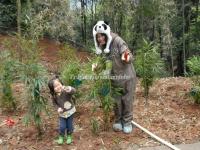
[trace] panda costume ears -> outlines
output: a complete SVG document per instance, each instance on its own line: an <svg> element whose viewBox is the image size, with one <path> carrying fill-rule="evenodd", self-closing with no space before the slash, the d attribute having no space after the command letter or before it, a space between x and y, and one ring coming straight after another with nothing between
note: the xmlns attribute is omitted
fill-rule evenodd
<svg viewBox="0 0 200 150"><path fill-rule="evenodd" d="M109 48L112 40L112 37L110 33L111 33L111 30L108 24L106 23L108 22L103 21L99 21L95 24L97 25L94 25L93 30L93 34L95 45L96 50L96 54L101 54L102 52L101 48L99 47L97 41L96 36L98 33L102 33L106 34L107 38L106 48L102 51L104 51L104 53L108 53L110 52Z"/></svg>

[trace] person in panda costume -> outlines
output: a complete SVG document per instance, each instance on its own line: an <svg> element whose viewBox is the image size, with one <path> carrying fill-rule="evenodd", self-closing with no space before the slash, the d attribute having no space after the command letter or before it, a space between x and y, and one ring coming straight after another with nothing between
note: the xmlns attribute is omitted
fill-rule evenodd
<svg viewBox="0 0 200 150"><path fill-rule="evenodd" d="M106 22L102 21L98 21L94 27L93 28L93 34L96 51L96 54L104 56L106 55L106 58L111 61L112 65L110 73L111 77L114 76L114 78L111 78L112 87L114 87L122 89L120 95L113 95L113 97L115 101L114 111L115 115L115 121L113 125L114 132L115 131L122 131L125 133L131 133L133 129L132 130L132 125L131 121L133 120L133 103L135 91L136 83L136 74L134 68L132 64L133 60L133 56L126 43L121 37L116 34L111 32L111 30L109 26ZM96 67L97 69L98 64L94 63L96 64L92 64L92 69L94 72Z"/></svg>

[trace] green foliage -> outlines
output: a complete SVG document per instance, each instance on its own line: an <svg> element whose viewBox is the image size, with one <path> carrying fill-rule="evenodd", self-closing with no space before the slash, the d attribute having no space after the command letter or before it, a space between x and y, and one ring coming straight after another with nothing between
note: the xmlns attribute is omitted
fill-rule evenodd
<svg viewBox="0 0 200 150"><path fill-rule="evenodd" d="M133 48L133 44L132 46L133 41L135 42L136 35L135 31L136 31L134 28L133 23L135 20L134 16L135 14L136 9L134 8L133 1L127 0L113 0L105 1L107 0L97 1L97 6L95 14L96 19L95 21L99 20L103 20L108 21L112 31L117 33L129 44L130 48Z"/></svg>
<svg viewBox="0 0 200 150"><path fill-rule="evenodd" d="M200 14L200 12L199 8L197 13L196 7L197 6L192 6L191 9L191 15L193 15L196 17L192 17L191 20L190 29L190 33L189 37L190 43L191 47L190 45L190 50L192 54L199 54L200 50L200 35L199 37L200 33L200 15L196 15L198 14L196 13Z"/></svg>
<svg viewBox="0 0 200 150"><path fill-rule="evenodd" d="M21 62L26 63L31 63L38 62L40 56L41 50L39 49L38 42L34 40L30 39L32 40L29 40L24 37L19 37L18 40L18 50L21 56L20 57Z"/></svg>
<svg viewBox="0 0 200 150"><path fill-rule="evenodd" d="M75 61L73 62L79 61L76 55L77 54L77 50L73 47L71 45L65 44L58 52L59 62L57 62L61 64L64 63L69 63L73 61Z"/></svg>
<svg viewBox="0 0 200 150"><path fill-rule="evenodd" d="M112 89L111 85L111 81L108 79L109 80L101 79L97 79L94 81L94 85L91 87L92 89L90 94L92 98L93 98L95 103L100 104L101 107L103 111L104 117L103 115L104 125L104 129L107 130L109 129L110 119L110 114L112 110L113 106Z"/></svg>
<svg viewBox="0 0 200 150"><path fill-rule="evenodd" d="M15 39L9 41L7 40L3 41L2 44L9 52L12 58L19 61L19 62L27 64L28 63L37 62L39 60L41 52L41 50L38 45L38 41L30 39L28 39L25 37L17 35Z"/></svg>
<svg viewBox="0 0 200 150"><path fill-rule="evenodd" d="M4 62L7 60L10 60L10 55L9 51L5 50L1 50L3 51L0 51L0 72L3 72L5 64ZM1 80L2 78L2 74L0 74L1 76Z"/></svg>
<svg viewBox="0 0 200 150"><path fill-rule="evenodd" d="M92 130L92 132L94 135L98 135L100 131L100 126L98 121L94 116L91 120Z"/></svg>
<svg viewBox="0 0 200 150"><path fill-rule="evenodd" d="M94 64L97 64L97 66L95 70L95 73L98 75L104 70L106 69L106 58L103 56L99 56L95 58L97 59L94 60Z"/></svg>
<svg viewBox="0 0 200 150"><path fill-rule="evenodd" d="M55 39L59 40L74 39L71 37L73 37L75 33L73 27L74 18L73 16L73 12L69 11L69 2L65 0L58 0L60 1L54 0L48 0L44 1L33 1L25 6L24 8L23 15L23 24L26 31L27 29L27 36L31 35L32 37L31 38L37 39L45 34ZM32 32L30 34L29 30L30 31Z"/></svg>
<svg viewBox="0 0 200 150"><path fill-rule="evenodd" d="M80 63L75 61L76 62L72 61L69 61L67 64L63 65L63 68L61 74L61 78L65 85L69 85L75 87L79 86L81 84L80 82L82 81L78 80L78 76L80 72L80 67L81 69Z"/></svg>
<svg viewBox="0 0 200 150"><path fill-rule="evenodd" d="M117 88L112 86L111 83L111 79L109 78L110 76L108 72L112 67L112 65L110 61L107 61L106 57L104 55L100 55L102 56L95 57L86 64L88 65L85 65L83 70L87 70L83 73L86 73L91 76L90 80L87 81L90 86L88 90L90 90L90 97L89 97L94 103L95 104L94 107L100 106L103 112L103 123L104 130L108 130L109 129L111 113L113 109L114 103L113 96L120 95L121 89L122 88ZM97 64L97 68L96 68L93 73L91 68L92 64Z"/></svg>
<svg viewBox="0 0 200 150"><path fill-rule="evenodd" d="M64 85L69 85L77 89L81 87L83 80L78 78L79 75L81 71L82 65L80 61L78 59L76 55L76 50L72 47L69 45L65 44L63 48L59 50L59 55L58 53L59 59L58 63L60 67L61 66L59 69L60 75L61 80L62 80ZM77 90L77 91L73 96L73 98L75 99L76 103L77 101L81 96L81 91Z"/></svg>
<svg viewBox="0 0 200 150"><path fill-rule="evenodd" d="M81 63L78 59L76 55L76 50L72 47L69 45L65 44L63 48L59 50L59 55L58 53L59 58L60 58L58 63L62 65L59 66L61 66L60 70L61 74L61 78L65 85L69 85L74 87L76 88L83 83L82 82L82 81L78 79L78 75L80 74L81 68Z"/></svg>
<svg viewBox="0 0 200 150"><path fill-rule="evenodd" d="M11 42L5 41L2 43L9 52L9 60L8 57L3 61L4 67L1 67L1 70L3 70L3 78L2 78L4 89L3 87L4 96L3 98L8 100L3 102L5 102L9 101L9 103L11 103L13 107L17 107L12 96L12 91L11 86L15 76L21 77L19 78L24 81L27 86L29 98L27 99L31 100L29 104L33 103L31 102L37 103L37 101L44 101L42 97L38 98L39 97L30 93L35 93L38 91L36 90L40 91L41 87L40 83L44 82L43 81L36 78L45 78L44 74L41 74L44 68L42 70L41 68L38 64L34 64L37 62L40 55L40 49L38 48L38 44L37 40L33 39L27 39L26 37L22 37L17 35L17 39L12 40ZM34 117L35 121L38 125L37 117ZM30 106L31 107L27 106L31 109L32 107L34 110L34 107ZM18 62L17 64L14 60L15 60L19 61ZM38 84L39 88L34 85ZM39 106L38 109L40 108ZM37 116L39 115L34 115Z"/></svg>
<svg viewBox="0 0 200 150"><path fill-rule="evenodd" d="M3 95L2 99L1 106L5 108L9 109L13 110L12 109L16 110L16 105L15 100L13 96L12 89L13 78L14 68L14 62L9 61L11 62L6 62L4 66L3 73L3 77L1 81L3 89Z"/></svg>
<svg viewBox="0 0 200 150"><path fill-rule="evenodd" d="M153 43L148 43L145 39L142 48L138 50L137 55L136 64L136 71L139 77L143 78L142 79L141 83L144 89L144 95L147 101L148 93L149 95L149 90L153 83L153 82L158 75L161 74L162 69L163 65L163 63L160 58L159 55L158 51L158 47L154 46Z"/></svg>
<svg viewBox="0 0 200 150"><path fill-rule="evenodd" d="M24 81L25 84L27 89L26 88L27 91L28 109L27 115L26 115L24 120L26 124L30 123L32 120L36 126L38 130L38 134L41 135L41 127L40 127L42 122L41 115L42 112L47 112L47 102L45 98L42 93L42 90L45 86L46 88L47 78L47 74L46 70L42 65L38 64L30 63L32 64L23 64L21 67L21 72L20 77L22 81Z"/></svg>
<svg viewBox="0 0 200 150"><path fill-rule="evenodd" d="M47 78L47 72L45 68L40 64L38 63L40 55L40 50L38 46L38 42L41 37L43 36L45 28L46 28L46 20L44 20L48 17L49 13L47 8L45 10L39 13L39 14L32 18L29 15L32 13L27 13L26 18L28 19L25 21L26 25L26 30L24 30L24 36L17 35L16 38L17 37L15 41L13 39L12 43L7 45L9 47L6 47L11 54L11 58L19 61L20 62L18 67L17 68L18 78L22 81L23 81L26 87L25 92L26 90L27 96L27 109L28 107L27 114L24 120L26 124L31 123L29 122L33 121L38 130L38 134L41 135L41 127L42 120L41 115L43 111L47 112L47 105L45 97L43 95L42 90L45 86L46 88ZM11 68L11 66L7 65L6 71L9 72ZM10 77L8 73L4 76L9 79ZM10 89L10 82L8 86ZM7 93L11 94L11 92Z"/></svg>
<svg viewBox="0 0 200 150"><path fill-rule="evenodd" d="M5 4L5 1L3 4L1 1L0 6L0 17L1 15L0 20L0 31L2 31L2 32L9 29L9 27L11 28L15 24L16 18L16 6L14 2L12 2Z"/></svg>
<svg viewBox="0 0 200 150"><path fill-rule="evenodd" d="M192 75L200 75L200 66L199 68L200 64L200 57L199 56L195 56L191 58L187 61L187 66L188 66L190 71Z"/></svg>
<svg viewBox="0 0 200 150"><path fill-rule="evenodd" d="M95 75L94 73L91 75L94 75L92 79L92 80L89 81L93 83L92 84L90 91L90 95L93 100L93 101L95 104L95 106L100 104L100 106L102 109L103 110L104 130L108 130L109 129L110 121L110 117L114 102L113 97L113 95L116 95L118 91L117 91L118 89L113 88L111 84L111 81L108 74L104 74L104 70L110 68L110 63L108 66L107 63L106 59L103 55L102 57L97 57L96 59L92 60L93 63L97 63L97 68L95 71ZM91 69L91 66L90 67Z"/></svg>
<svg viewBox="0 0 200 150"><path fill-rule="evenodd" d="M199 69L200 61L200 57L198 56L194 56L188 60L187 61L187 65L189 68L190 73L188 74L190 75L193 82L193 86L191 90L190 89L190 94L193 98L196 103L200 104L200 67Z"/></svg>
<svg viewBox="0 0 200 150"><path fill-rule="evenodd" d="M0 63L1 61L0 69L1 73L0 77L0 81L2 88L2 94L3 94L1 99L0 100L0 106L7 109L8 110L16 110L16 104L15 100L13 96L12 88L12 84L14 81L15 76L16 78L16 74L17 62L11 59L10 56L9 52L5 51L1 51L0 54Z"/></svg>
<svg viewBox="0 0 200 150"><path fill-rule="evenodd" d="M200 104L200 86L196 86L192 88L191 87L190 94L193 98L195 102L195 103Z"/></svg>
<svg viewBox="0 0 200 150"><path fill-rule="evenodd" d="M37 14L35 14L31 16L26 15L24 20L24 24L26 27L24 32L25 36L29 39L39 40L44 35L45 31L48 27L48 20L47 20L50 14L49 15L49 11L47 7L46 9L45 9Z"/></svg>

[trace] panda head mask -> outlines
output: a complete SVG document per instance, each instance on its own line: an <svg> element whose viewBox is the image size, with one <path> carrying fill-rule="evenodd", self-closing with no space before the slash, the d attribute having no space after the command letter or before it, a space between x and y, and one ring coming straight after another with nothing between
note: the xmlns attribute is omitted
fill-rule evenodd
<svg viewBox="0 0 200 150"><path fill-rule="evenodd" d="M96 54L101 54L102 52L101 48L99 47L96 36L97 36L98 33L102 33L106 35L107 36L107 40L105 49L103 51L105 53L109 53L110 51L109 49L111 41L112 41L112 37L110 33L111 33L111 30L108 24L103 21L98 21L97 23L93 28L93 34L95 45L96 50Z"/></svg>

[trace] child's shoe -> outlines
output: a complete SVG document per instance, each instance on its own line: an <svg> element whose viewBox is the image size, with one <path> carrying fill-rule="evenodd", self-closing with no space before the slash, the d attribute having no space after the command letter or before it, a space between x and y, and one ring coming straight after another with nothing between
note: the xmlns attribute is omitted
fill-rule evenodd
<svg viewBox="0 0 200 150"><path fill-rule="evenodd" d="M64 136L60 135L59 134L58 140L57 138L56 143L60 145L64 144Z"/></svg>
<svg viewBox="0 0 200 150"><path fill-rule="evenodd" d="M72 135L67 135L66 138L66 142L67 144L71 144L72 142Z"/></svg>

